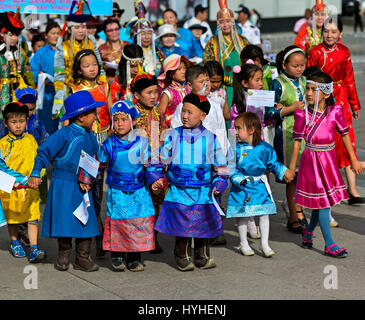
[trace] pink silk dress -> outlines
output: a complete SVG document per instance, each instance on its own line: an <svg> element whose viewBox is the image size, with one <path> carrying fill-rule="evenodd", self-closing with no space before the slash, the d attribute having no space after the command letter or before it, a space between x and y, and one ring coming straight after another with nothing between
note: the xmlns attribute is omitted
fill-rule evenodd
<svg viewBox="0 0 365 320"><path fill-rule="evenodd" d="M313 116L313 109L308 109L308 124L306 124L305 110L299 109L295 111L294 116L295 122L293 130L293 139L298 140L305 139L305 149L300 159L295 198L295 203L304 207L314 209L328 208L348 199L348 193L338 167L335 146L336 132L343 135L349 132L344 115L343 109L341 105L335 105L333 106L328 106L322 114L318 112L311 128L309 125Z"/></svg>

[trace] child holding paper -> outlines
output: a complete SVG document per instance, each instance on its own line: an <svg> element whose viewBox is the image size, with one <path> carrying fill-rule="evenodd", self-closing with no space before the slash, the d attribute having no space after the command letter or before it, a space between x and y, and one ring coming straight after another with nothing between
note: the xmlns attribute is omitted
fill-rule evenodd
<svg viewBox="0 0 365 320"><path fill-rule="evenodd" d="M152 190L157 190L162 184L162 166L155 166L150 164L151 150L148 139L137 134L133 128L141 114L137 110L133 103L127 100L120 100L113 105L111 112L114 135L105 141L98 152L98 158L101 163L108 163L108 174L106 182L108 184L107 203L107 211L103 241L103 249L111 252L111 263L114 271L124 271L126 267L133 272L144 271L144 266L141 260L141 252L155 250L155 237L154 233L155 211L148 185L152 185Z"/></svg>
<svg viewBox="0 0 365 320"><path fill-rule="evenodd" d="M40 198L39 191L30 189L26 185L29 176L33 167L34 161L37 151L38 145L33 136L24 132L26 127L28 116L28 106L17 103L10 103L5 108L3 112L4 121L5 125L9 132L5 137L0 140L1 162L3 167L5 165L14 170L9 173L12 175L18 171L20 175L15 175L20 183L10 194L3 191L0 192L1 200L7 220L9 234L11 242L10 249L10 253L15 257L19 258L27 256L17 237L18 235L18 225L24 223L28 223L28 233L31 247L28 258L29 262L37 262L45 258L46 254L43 250L39 250L37 245L38 231L38 221L40 218L40 212L39 208Z"/></svg>
<svg viewBox="0 0 365 320"><path fill-rule="evenodd" d="M42 237L58 238L58 255L54 266L57 270L64 271L68 269L70 261L70 256L72 249L72 238L76 238L76 257L74 268L88 272L98 270L98 266L90 260L90 247L92 237L100 235L92 195L89 191L93 179L86 172L79 167L81 152L85 152L92 157L96 155L98 149L98 145L95 135L92 131L92 126L96 118L96 108L104 104L104 102L96 102L88 91L78 91L64 100L66 113L60 121L69 120L69 124L54 133L39 147L32 173L28 183L32 187L37 187L41 181L39 177L41 169L46 167L53 160L53 173L43 217ZM85 206L85 216L89 218L81 221L75 216L79 208ZM90 205L86 204L86 193L89 197Z"/></svg>

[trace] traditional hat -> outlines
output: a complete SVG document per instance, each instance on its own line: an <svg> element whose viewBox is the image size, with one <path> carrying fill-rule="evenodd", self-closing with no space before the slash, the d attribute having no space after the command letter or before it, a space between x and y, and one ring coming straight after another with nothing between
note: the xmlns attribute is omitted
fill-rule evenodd
<svg viewBox="0 0 365 320"><path fill-rule="evenodd" d="M124 9L120 9L119 4L117 2L113 2L113 10L111 11L116 12L118 12L121 16L125 11Z"/></svg>
<svg viewBox="0 0 365 320"><path fill-rule="evenodd" d="M85 90L81 90L76 92L72 94L64 100L64 105L66 113L62 116L61 121L69 119L87 111L97 108L101 106L105 105L105 102L99 102L95 101L93 97L89 91Z"/></svg>
<svg viewBox="0 0 365 320"><path fill-rule="evenodd" d="M317 11L321 11L326 8L328 7L323 3L323 0L316 0L316 4L313 6L312 11L313 12Z"/></svg>
<svg viewBox="0 0 365 320"><path fill-rule="evenodd" d="M175 70L179 67L181 60L185 61L187 63L187 67L188 67L194 64L194 63L189 60L185 55L172 54L166 58L163 63L163 67L164 73L159 76L158 79L159 80L164 80L168 71Z"/></svg>
<svg viewBox="0 0 365 320"><path fill-rule="evenodd" d="M100 32L101 31L103 23L99 18L96 18L92 16L87 22L86 25L89 29L89 27L93 27L97 28Z"/></svg>
<svg viewBox="0 0 365 320"><path fill-rule="evenodd" d="M92 16L90 8L88 2L84 0L73 0L70 10L69 17L69 21L71 21L79 23L86 23L91 17Z"/></svg>
<svg viewBox="0 0 365 320"><path fill-rule="evenodd" d="M2 18L2 23L1 23L3 27L0 32L10 32L19 34L24 28L24 23L21 21L20 16L20 6L18 6L17 9L16 13L12 12L7 12L3 13Z"/></svg>
<svg viewBox="0 0 365 320"><path fill-rule="evenodd" d="M146 9L142 1L140 0L136 0L135 3L135 13L138 19L136 23L133 25L132 30L135 35L139 33L144 30L149 30L153 31L152 25L151 25L150 21L146 19Z"/></svg>
<svg viewBox="0 0 365 320"><path fill-rule="evenodd" d="M158 85L158 82L156 77L143 71L139 63L138 65L139 71L131 83L131 89L132 93L139 92L140 92L146 88L147 88L154 85Z"/></svg>
<svg viewBox="0 0 365 320"><path fill-rule="evenodd" d="M206 27L202 25L200 20L196 18L193 18L188 21L188 28L189 30L196 29L201 29L203 34L204 33L207 31L207 27Z"/></svg>
<svg viewBox="0 0 365 320"><path fill-rule="evenodd" d="M37 98L37 91L32 88L27 86L23 88L19 88L15 90L15 93L17 101L24 104L28 103L32 103L36 102Z"/></svg>
<svg viewBox="0 0 365 320"><path fill-rule="evenodd" d="M160 39L163 36L167 34L174 34L176 37L176 39L180 39L181 38L180 34L177 33L174 28L173 25L168 24L164 24L158 28L158 37L157 35L156 40Z"/></svg>
<svg viewBox="0 0 365 320"><path fill-rule="evenodd" d="M183 102L184 103L191 103L205 113L208 114L210 110L210 104L206 97L198 94L194 93L191 92L184 97Z"/></svg>
<svg viewBox="0 0 365 320"><path fill-rule="evenodd" d="M217 16L217 20L220 19L224 18L226 19L233 18L234 20L234 14L232 10L228 9L227 2L227 0L218 0L219 5L221 9L218 11Z"/></svg>
<svg viewBox="0 0 365 320"><path fill-rule="evenodd" d="M110 111L112 118L114 114L123 113L128 114L134 119L136 119L140 117L141 113L139 113L137 109L133 103L131 101L127 100L122 100L115 102Z"/></svg>

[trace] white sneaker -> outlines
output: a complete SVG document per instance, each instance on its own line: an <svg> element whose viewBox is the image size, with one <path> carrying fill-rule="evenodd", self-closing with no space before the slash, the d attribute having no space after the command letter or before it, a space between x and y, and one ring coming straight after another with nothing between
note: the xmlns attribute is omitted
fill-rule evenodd
<svg viewBox="0 0 365 320"><path fill-rule="evenodd" d="M243 246L238 246L233 248L235 249L240 253L245 256L252 256L256 253L249 247L250 248L243 248Z"/></svg>

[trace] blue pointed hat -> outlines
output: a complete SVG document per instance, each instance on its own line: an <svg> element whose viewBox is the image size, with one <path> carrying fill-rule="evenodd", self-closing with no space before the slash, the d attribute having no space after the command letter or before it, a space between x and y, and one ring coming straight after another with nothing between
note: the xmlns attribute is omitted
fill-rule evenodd
<svg viewBox="0 0 365 320"><path fill-rule="evenodd" d="M132 118L136 119L140 117L141 113L139 113L137 109L133 103L131 101L127 100L121 100L119 101L118 101L112 106L111 111L111 116L113 117L114 114L119 113L125 113L131 115Z"/></svg>
<svg viewBox="0 0 365 320"><path fill-rule="evenodd" d="M60 120L62 121L69 119L87 111L97 108L101 106L105 105L105 102L96 102L90 92L85 90L81 90L76 92L72 94L64 100L65 113Z"/></svg>

